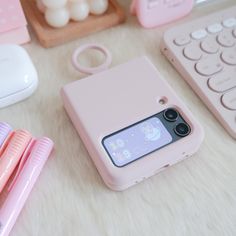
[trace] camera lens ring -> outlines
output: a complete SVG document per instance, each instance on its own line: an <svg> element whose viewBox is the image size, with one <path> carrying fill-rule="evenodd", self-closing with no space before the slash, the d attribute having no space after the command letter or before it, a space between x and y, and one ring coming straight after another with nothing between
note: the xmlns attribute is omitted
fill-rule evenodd
<svg viewBox="0 0 236 236"><path fill-rule="evenodd" d="M185 123L180 123L178 124L177 124L174 130L175 134L180 137L184 137L189 135L191 131L191 129L189 125Z"/></svg>
<svg viewBox="0 0 236 236"><path fill-rule="evenodd" d="M179 114L175 109L169 108L170 109L166 109L163 114L164 118L168 121L170 122L174 122L178 119L179 115Z"/></svg>

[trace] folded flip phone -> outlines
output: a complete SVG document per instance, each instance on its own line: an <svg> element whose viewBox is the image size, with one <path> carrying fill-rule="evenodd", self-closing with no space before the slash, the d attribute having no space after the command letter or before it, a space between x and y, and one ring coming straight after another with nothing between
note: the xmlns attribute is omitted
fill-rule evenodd
<svg viewBox="0 0 236 236"><path fill-rule="evenodd" d="M105 183L113 190L123 190L188 157L197 151L203 139L203 129L192 114L176 95L175 93L163 79L159 73L147 58L143 57L124 64L67 85L62 90L62 97L67 111Z"/></svg>

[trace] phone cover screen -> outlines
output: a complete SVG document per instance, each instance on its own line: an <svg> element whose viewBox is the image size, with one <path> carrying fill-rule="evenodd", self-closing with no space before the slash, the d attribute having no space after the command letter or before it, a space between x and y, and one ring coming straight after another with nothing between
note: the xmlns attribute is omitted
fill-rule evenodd
<svg viewBox="0 0 236 236"><path fill-rule="evenodd" d="M106 150L112 161L116 166L121 167L126 165L142 157L151 153L172 142L172 137L159 118L154 116L142 121L137 123L108 136L103 139L103 145Z"/></svg>

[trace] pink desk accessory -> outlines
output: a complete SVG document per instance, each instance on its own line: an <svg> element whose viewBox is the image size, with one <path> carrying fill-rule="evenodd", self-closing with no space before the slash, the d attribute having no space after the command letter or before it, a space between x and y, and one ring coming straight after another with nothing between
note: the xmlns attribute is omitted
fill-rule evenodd
<svg viewBox="0 0 236 236"><path fill-rule="evenodd" d="M0 153L1 158L0 159L0 193L1 193L7 182L18 164L20 160L32 138L31 134L27 131L23 130L18 130L14 132L12 136L5 145L1 148Z"/></svg>
<svg viewBox="0 0 236 236"><path fill-rule="evenodd" d="M12 132L8 131L8 136L5 134L5 138L0 147L0 186L2 191L4 186L7 192L7 196L0 209L0 236L7 236L13 227L21 211L43 168L49 156L53 149L54 144L50 139L45 137L38 139L33 138L29 132L24 130L18 130ZM8 125L4 123L0 123L0 134ZM10 176L12 180L9 184Z"/></svg>
<svg viewBox="0 0 236 236"><path fill-rule="evenodd" d="M1 0L0 5L0 44L10 43L15 44L21 44L26 43L30 41L30 37L27 28L27 23L19 0Z"/></svg>
<svg viewBox="0 0 236 236"><path fill-rule="evenodd" d="M161 44L161 51L206 105L230 135L236 140L236 13L236 5L228 8L174 27L165 31Z"/></svg>
<svg viewBox="0 0 236 236"><path fill-rule="evenodd" d="M132 14L136 14L139 21L142 26L146 28L151 28L168 23L169 23L178 19L188 14L192 9L194 4L194 0L133 0L132 3L131 8L131 12Z"/></svg>
<svg viewBox="0 0 236 236"><path fill-rule="evenodd" d="M108 69L112 62L112 56L109 50L103 46L98 44L84 44L75 50L72 57L72 65L79 71L86 74L92 75L105 70ZM105 58L105 62L101 65L96 67L86 67L82 65L78 62L78 57L85 51L89 50L90 49L94 49L99 51L104 54Z"/></svg>

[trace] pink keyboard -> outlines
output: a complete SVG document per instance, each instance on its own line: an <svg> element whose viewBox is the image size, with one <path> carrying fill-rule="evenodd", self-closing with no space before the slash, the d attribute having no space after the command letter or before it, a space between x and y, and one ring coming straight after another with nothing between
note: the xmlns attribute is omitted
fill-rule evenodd
<svg viewBox="0 0 236 236"><path fill-rule="evenodd" d="M194 21L172 28L165 33L161 45L161 49L164 54L210 109L232 137L236 138L236 6L215 13Z"/></svg>

